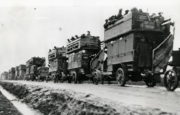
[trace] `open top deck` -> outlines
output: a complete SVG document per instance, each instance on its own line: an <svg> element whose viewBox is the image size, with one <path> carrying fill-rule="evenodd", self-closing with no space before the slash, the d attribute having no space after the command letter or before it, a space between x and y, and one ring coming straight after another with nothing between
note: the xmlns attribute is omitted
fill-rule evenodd
<svg viewBox="0 0 180 115"><path fill-rule="evenodd" d="M165 29L160 25L164 22L165 22L164 18L161 14L160 12L158 16L153 15L155 14L150 15L150 14L141 10L134 8L126 14L122 16L120 17L122 18L117 18L117 16L113 16L109 18L106 22L104 26L105 27L104 36L104 41L106 42L113 39L128 33L130 32L139 31L152 31L161 32Z"/></svg>
<svg viewBox="0 0 180 115"><path fill-rule="evenodd" d="M68 54L79 51L80 50L91 49L91 50L95 49L93 50L99 49L100 43L99 37L95 36L90 36L92 35L88 36L80 37L72 41L67 44L67 54Z"/></svg>

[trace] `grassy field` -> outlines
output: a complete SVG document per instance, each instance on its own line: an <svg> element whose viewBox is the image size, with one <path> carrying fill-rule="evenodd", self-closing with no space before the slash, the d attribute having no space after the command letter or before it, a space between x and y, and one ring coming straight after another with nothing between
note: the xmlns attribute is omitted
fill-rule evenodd
<svg viewBox="0 0 180 115"><path fill-rule="evenodd" d="M7 98L3 96L1 92L0 93L0 115L20 115L22 114L18 112L18 111Z"/></svg>

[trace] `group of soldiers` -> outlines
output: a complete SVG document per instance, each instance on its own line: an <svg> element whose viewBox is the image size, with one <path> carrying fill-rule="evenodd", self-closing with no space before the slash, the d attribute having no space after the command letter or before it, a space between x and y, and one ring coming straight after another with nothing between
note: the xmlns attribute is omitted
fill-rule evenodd
<svg viewBox="0 0 180 115"><path fill-rule="evenodd" d="M129 10L125 10L125 12L123 16L122 14L122 9L119 9L119 11L117 15L114 15L109 18L105 20L104 28L107 29L108 27L108 26L112 25L119 20L123 18L124 15L127 15L129 12ZM151 20L155 20L156 24L156 26L158 26L165 21L163 15L162 17L162 12L159 12L157 16L155 13L154 13L148 17L150 21ZM131 8L131 12L134 12L143 13L142 9L133 8L132 10ZM158 23L160 24L157 24Z"/></svg>
<svg viewBox="0 0 180 115"><path fill-rule="evenodd" d="M110 18L105 20L104 28L107 29L109 25L111 25L115 23L117 21L123 18L122 11L122 9L120 9L117 15L114 15L110 17ZM129 10L125 10L125 14L123 15L127 15L129 12Z"/></svg>
<svg viewBox="0 0 180 115"><path fill-rule="evenodd" d="M68 43L69 43L75 40L80 38L84 38L90 36L91 36L91 35L90 31L87 31L87 34L83 34L80 36L77 35L73 36L69 39L68 38Z"/></svg>

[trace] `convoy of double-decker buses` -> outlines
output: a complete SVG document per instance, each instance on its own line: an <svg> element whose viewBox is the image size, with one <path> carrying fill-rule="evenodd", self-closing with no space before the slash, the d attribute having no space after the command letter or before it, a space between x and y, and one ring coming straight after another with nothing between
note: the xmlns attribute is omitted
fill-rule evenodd
<svg viewBox="0 0 180 115"><path fill-rule="evenodd" d="M55 47L49 50L48 55L48 67L46 67L46 61L44 57L33 57L29 59L26 63L26 65L22 64L18 66L12 68L7 72L2 72L1 78L9 80L28 80L49 81L51 80L55 82L68 82L81 83L85 81L91 81L96 84L100 83L98 82L104 83L104 81L116 81L118 85L123 86L130 80L133 81L144 81L148 87L152 87L156 85L156 82L160 80L160 75L165 74L164 80L166 88L171 91L175 90L178 85L179 76L178 72L177 57L180 56L179 51L173 51L174 32L170 29L174 27L174 23L172 23L171 19L166 19L162 16L162 12L157 14L153 13L152 15L147 12L142 11L141 9L134 8L130 10L126 10L124 14L122 14L122 9L120 9L117 15L114 15L109 18L105 20L104 29L104 40L100 41L100 37L91 35L90 31L87 31L87 34L77 35L69 39L66 47ZM166 72L167 65L173 66L173 69ZM173 60L170 65L169 59L173 55ZM177 52L179 53L171 53L173 52Z"/></svg>

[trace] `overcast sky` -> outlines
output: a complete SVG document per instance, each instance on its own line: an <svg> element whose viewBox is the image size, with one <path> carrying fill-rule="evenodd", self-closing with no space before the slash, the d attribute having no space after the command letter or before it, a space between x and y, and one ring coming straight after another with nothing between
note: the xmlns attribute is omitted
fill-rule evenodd
<svg viewBox="0 0 180 115"><path fill-rule="evenodd" d="M140 8L151 13L163 12L165 17L170 18L175 21L176 30L175 39L174 49L178 49L180 46L180 1L178 0L0 0L0 73L11 68L20 64L25 64L26 61L33 56L38 56L47 58L48 50L56 46L65 46L68 38L75 35L79 35L86 32L89 29L93 35L98 36L103 40L103 28L104 20L112 15L117 14L119 9L122 8L125 10L134 7Z"/></svg>

